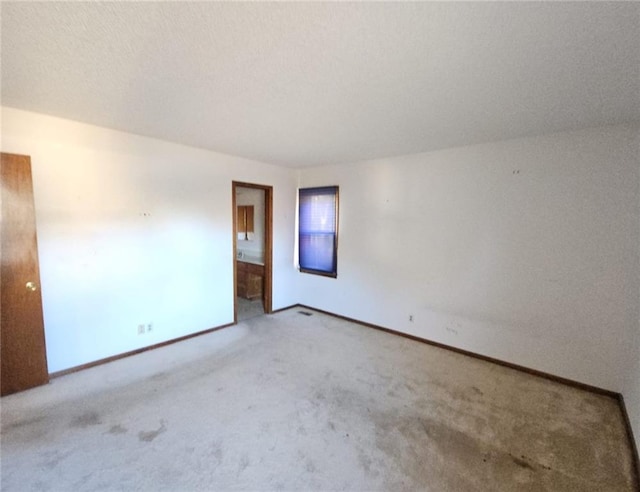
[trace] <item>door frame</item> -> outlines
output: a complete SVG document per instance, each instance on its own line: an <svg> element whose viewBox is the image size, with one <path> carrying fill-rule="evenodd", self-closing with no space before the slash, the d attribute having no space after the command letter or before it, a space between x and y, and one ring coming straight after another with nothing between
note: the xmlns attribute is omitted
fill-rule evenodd
<svg viewBox="0 0 640 492"><path fill-rule="evenodd" d="M233 264L233 288L234 310L234 324L237 324L238 303L237 298L237 265L236 261L237 243L237 211L236 194L237 188L249 188L263 190L265 203L264 204L265 215L264 220L264 277L262 301L265 314L270 314L273 312L272 305L272 262L273 240L273 187L268 185L263 185L252 183L232 181L232 213L233 235L233 248L232 252Z"/></svg>

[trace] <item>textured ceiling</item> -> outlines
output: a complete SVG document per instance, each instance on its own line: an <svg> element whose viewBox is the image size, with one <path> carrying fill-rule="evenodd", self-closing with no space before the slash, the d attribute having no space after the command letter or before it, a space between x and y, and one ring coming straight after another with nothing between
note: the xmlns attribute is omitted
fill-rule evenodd
<svg viewBox="0 0 640 492"><path fill-rule="evenodd" d="M88 2L2 3L2 104L292 167L348 162L583 127L640 120L640 3L545 3L211 3Z"/></svg>

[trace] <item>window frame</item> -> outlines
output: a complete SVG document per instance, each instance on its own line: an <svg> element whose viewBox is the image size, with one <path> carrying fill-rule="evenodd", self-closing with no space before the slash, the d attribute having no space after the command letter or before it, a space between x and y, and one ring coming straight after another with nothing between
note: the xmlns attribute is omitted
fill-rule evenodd
<svg viewBox="0 0 640 492"><path fill-rule="evenodd" d="M333 278L337 278L338 264L338 248L339 226L339 185L332 185L326 186L299 188L298 192L298 266L299 272ZM333 234L333 270L329 271L306 268L302 267L300 259L301 258L302 244L301 238L302 234L300 226L301 202L301 192L325 191L332 190L335 202L335 226Z"/></svg>

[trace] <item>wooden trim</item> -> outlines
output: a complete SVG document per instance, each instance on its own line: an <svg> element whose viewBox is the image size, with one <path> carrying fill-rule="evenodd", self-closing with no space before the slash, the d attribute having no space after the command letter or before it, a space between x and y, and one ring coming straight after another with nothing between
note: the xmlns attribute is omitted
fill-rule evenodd
<svg viewBox="0 0 640 492"><path fill-rule="evenodd" d="M237 323L231 323L212 328L159 343L131 351L98 360L49 374L49 378L54 378L77 372L97 366L142 353L147 351L156 349L192 338L214 332L229 327L233 326Z"/></svg>
<svg viewBox="0 0 640 492"><path fill-rule="evenodd" d="M625 424L627 435L630 442L632 457L632 464L635 484L640 491L640 455L639 455L637 442L635 439L628 412L627 411L623 395L619 393L617 398L619 403Z"/></svg>
<svg viewBox="0 0 640 492"><path fill-rule="evenodd" d="M367 327L382 331L416 341L465 355L520 371L574 387L613 398L618 399L620 394L616 392L566 378L498 359L459 348L417 336L365 322L319 309L307 305L299 304L300 307L312 310Z"/></svg>
<svg viewBox="0 0 640 492"><path fill-rule="evenodd" d="M285 307L274 310L269 314L274 314L278 313L301 306L302 305L296 304Z"/></svg>
<svg viewBox="0 0 640 492"><path fill-rule="evenodd" d="M267 315L273 313L272 304L273 278L272 256L273 254L273 186L263 186L265 193L265 253L264 251L265 275L263 301L264 310Z"/></svg>
<svg viewBox="0 0 640 492"><path fill-rule="evenodd" d="M267 188L272 188L271 186L245 182L236 181L232 181L236 186L246 188L261 189L263 190Z"/></svg>
<svg viewBox="0 0 640 492"><path fill-rule="evenodd" d="M237 218L236 182L232 182L232 215L233 231L232 250L233 272L233 303L234 307L233 309L234 317L233 323L237 324L238 303L237 298L237 276L238 278L237 269L237 265L236 261L237 257L237 236L238 232L237 227L238 216Z"/></svg>
<svg viewBox="0 0 640 492"><path fill-rule="evenodd" d="M234 310L234 324L237 323L237 267L236 263L237 239L237 212L236 189L239 187L263 190L265 194L264 241L264 271L263 306L265 314L269 314L273 313L272 306L273 278L272 257L273 253L273 187L268 185L263 185L236 181L232 181L233 246L233 288Z"/></svg>
<svg viewBox="0 0 640 492"><path fill-rule="evenodd" d="M334 278L337 278L338 274L338 260L339 234L340 203L339 189L339 185L335 185L335 229L334 252L334 261L335 267Z"/></svg>

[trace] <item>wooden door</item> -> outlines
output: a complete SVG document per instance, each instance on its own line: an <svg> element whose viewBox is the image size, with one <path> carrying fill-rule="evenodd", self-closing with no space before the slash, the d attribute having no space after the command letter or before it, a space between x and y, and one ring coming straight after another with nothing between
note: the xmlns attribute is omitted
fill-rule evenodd
<svg viewBox="0 0 640 492"><path fill-rule="evenodd" d="M5 395L47 383L48 377L38 259L36 230L30 158L25 156L1 153L0 170L1 198L1 220L0 319L1 394Z"/></svg>

